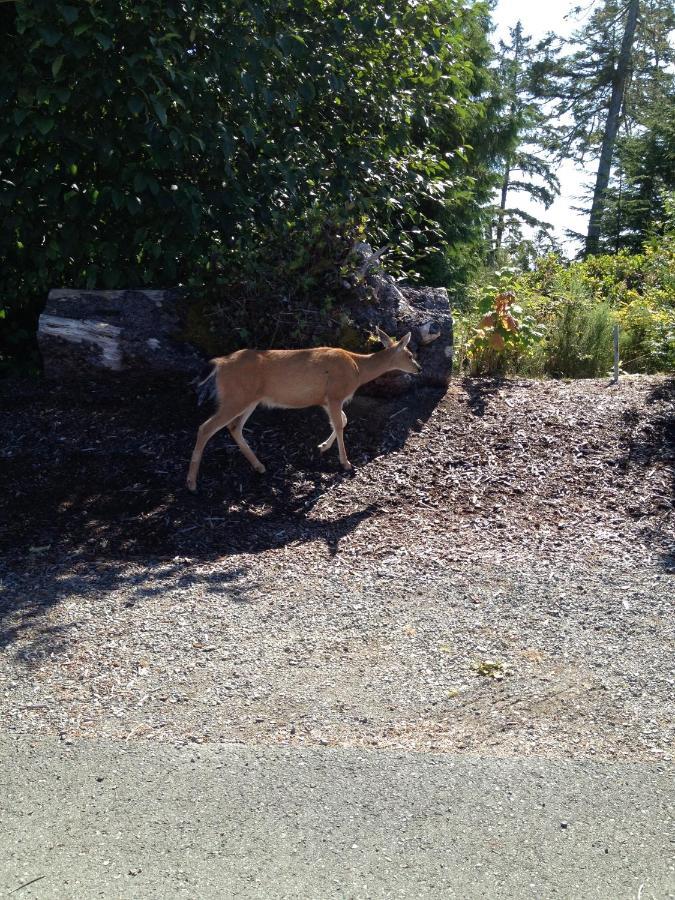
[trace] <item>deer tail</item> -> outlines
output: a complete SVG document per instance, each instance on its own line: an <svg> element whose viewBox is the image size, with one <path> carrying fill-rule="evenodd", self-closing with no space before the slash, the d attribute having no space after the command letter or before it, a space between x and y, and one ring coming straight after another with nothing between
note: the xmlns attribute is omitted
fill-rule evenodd
<svg viewBox="0 0 675 900"><path fill-rule="evenodd" d="M193 382L197 394L198 404L200 406L207 400L216 400L216 384L215 380L216 368L215 364L212 360L208 365ZM210 366L210 371L207 370Z"/></svg>

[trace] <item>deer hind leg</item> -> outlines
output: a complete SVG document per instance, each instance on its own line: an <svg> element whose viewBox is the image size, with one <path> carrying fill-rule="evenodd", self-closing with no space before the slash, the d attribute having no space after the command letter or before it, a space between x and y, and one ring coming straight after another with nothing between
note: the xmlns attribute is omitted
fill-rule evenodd
<svg viewBox="0 0 675 900"><path fill-rule="evenodd" d="M330 434L329 438L320 444L318 446L319 451L323 454L331 448L336 438L336 433L334 429ZM348 421L344 411L341 411L342 423L343 430L346 426Z"/></svg>
<svg viewBox="0 0 675 900"><path fill-rule="evenodd" d="M250 405L236 418L228 424L228 428L233 439L237 444L242 453L250 464L257 472L262 473L266 471L265 467L256 456L243 435L243 428L246 422L255 409L257 405L257 402Z"/></svg>
<svg viewBox="0 0 675 900"><path fill-rule="evenodd" d="M196 490L197 478L204 449L207 443L218 431L236 421L240 428L240 420L246 420L257 404L247 407L243 411L225 407L220 409L200 426L192 455L187 478L187 486L192 491ZM254 460L261 465L244 440L243 442ZM255 465L238 441L240 448L249 461Z"/></svg>
<svg viewBox="0 0 675 900"><path fill-rule="evenodd" d="M339 456L343 469L350 470L353 468L347 457L344 441L343 432L346 421L341 402L337 401L329 401L328 406L328 412L333 428L333 434L328 439L332 444L332 440L336 438L338 443Z"/></svg>

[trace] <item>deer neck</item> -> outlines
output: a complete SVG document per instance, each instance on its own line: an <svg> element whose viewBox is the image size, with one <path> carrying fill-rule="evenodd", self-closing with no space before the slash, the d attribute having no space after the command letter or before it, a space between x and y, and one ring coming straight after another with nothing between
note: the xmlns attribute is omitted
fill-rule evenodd
<svg viewBox="0 0 675 900"><path fill-rule="evenodd" d="M386 349L375 353L367 355L359 355L357 361L359 372L359 384L362 385L375 379L396 367L394 354L390 350Z"/></svg>

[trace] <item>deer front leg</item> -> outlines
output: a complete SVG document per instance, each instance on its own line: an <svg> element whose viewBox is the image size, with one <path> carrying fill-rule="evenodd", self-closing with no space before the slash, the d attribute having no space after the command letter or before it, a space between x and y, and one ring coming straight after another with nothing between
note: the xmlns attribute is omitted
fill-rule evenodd
<svg viewBox="0 0 675 900"><path fill-rule="evenodd" d="M330 434L329 438L320 444L318 446L319 451L323 454L331 448L336 438L336 433L334 429ZM346 426L348 421L344 411L341 411L343 430ZM330 420L330 413L329 418Z"/></svg>

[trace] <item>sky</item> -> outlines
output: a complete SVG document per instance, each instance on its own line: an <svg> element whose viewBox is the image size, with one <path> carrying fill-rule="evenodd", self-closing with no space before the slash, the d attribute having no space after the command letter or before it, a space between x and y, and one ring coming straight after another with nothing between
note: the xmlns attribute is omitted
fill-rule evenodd
<svg viewBox="0 0 675 900"><path fill-rule="evenodd" d="M492 38L495 45L500 38L508 39L508 28L521 19L525 33L531 35L535 42L550 31L563 36L568 36L584 23L590 3L573 0L499 0L492 16L496 29ZM558 167L556 174L560 180L561 195L547 211L540 205L528 203L525 196L518 197L518 205L540 218L551 223L557 236L565 245L569 253L578 249L578 244L566 242L565 229L569 228L582 233L586 231L586 217L574 211L573 206L580 205L584 187L593 182L594 171L585 170L570 161L566 161ZM579 18L564 18L574 7L582 4L587 12Z"/></svg>

